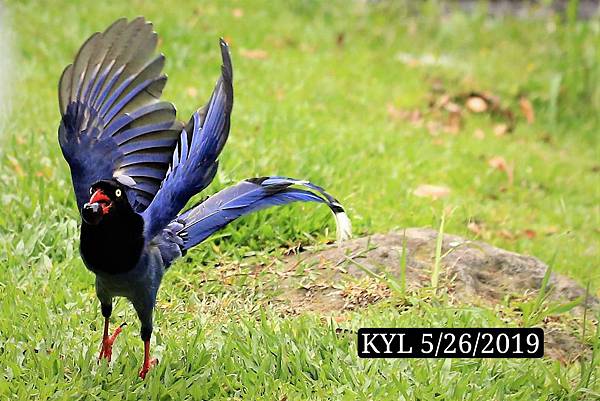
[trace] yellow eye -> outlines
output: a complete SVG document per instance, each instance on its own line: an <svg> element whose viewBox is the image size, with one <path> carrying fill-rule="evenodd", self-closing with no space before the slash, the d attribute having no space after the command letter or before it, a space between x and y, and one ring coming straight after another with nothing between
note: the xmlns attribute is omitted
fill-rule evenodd
<svg viewBox="0 0 600 401"><path fill-rule="evenodd" d="M119 189L116 189L115 194L116 197L121 197L122 193L123 192Z"/></svg>

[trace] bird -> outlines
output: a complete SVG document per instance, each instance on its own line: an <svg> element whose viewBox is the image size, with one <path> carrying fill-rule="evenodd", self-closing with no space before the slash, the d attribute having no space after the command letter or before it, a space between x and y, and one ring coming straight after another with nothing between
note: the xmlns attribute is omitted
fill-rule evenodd
<svg viewBox="0 0 600 401"><path fill-rule="evenodd" d="M179 122L174 104L160 99L168 77L162 72L166 56L157 53L158 37L151 22L142 17L130 19L120 18L102 32L96 32L85 41L70 64L63 71L58 84L58 98L61 117L58 132L58 142L70 170L77 207L81 218L79 251L85 267L95 275L95 291L105 323L98 361L111 360L113 344L123 328L123 323L109 336L109 323L115 298L124 297L130 301L140 321L140 335L144 345L143 362L138 375L143 380L158 360L151 357L150 344L153 328L153 313L162 278L171 265L189 250L241 216L273 206L299 202L325 203L334 214L339 242L351 236L351 223L342 205L322 188L308 181L279 176L256 177L243 180L214 194L199 204L184 209L192 197L200 193L213 181L219 165L218 158L229 136L233 99L233 68L228 44L221 38L219 43L222 62L220 74L208 102L195 111L187 123Z"/></svg>

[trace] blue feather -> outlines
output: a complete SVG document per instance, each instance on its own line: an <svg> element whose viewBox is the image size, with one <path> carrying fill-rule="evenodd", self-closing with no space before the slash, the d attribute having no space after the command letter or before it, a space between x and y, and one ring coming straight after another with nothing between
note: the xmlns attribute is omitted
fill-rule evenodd
<svg viewBox="0 0 600 401"><path fill-rule="evenodd" d="M181 133L177 147L173 153L171 164L167 175L155 197L142 215L144 219L144 235L146 239L150 240L175 218L191 197L198 193L208 186L215 176L218 166L217 159L227 139L229 132L230 118L233 102L232 67L228 48L225 42L221 41L221 49L223 61L222 72L208 103L204 108L196 111Z"/></svg>
<svg viewBox="0 0 600 401"><path fill-rule="evenodd" d="M148 195L152 197L154 193L158 190L159 185L158 183L157 185L155 181L147 181L142 178L136 180L135 189L144 192Z"/></svg>
<svg viewBox="0 0 600 401"><path fill-rule="evenodd" d="M157 123L145 125L125 130L118 134L114 136L114 138L117 144L120 145L141 136L145 135L149 133L158 132L162 131L167 130L173 127L173 121L165 121ZM172 139L171 142L172 145Z"/></svg>
<svg viewBox="0 0 600 401"><path fill-rule="evenodd" d="M156 168L156 166L152 164L140 164L121 169L126 175L131 176L151 178L158 180L161 180L164 173L161 168Z"/></svg>
<svg viewBox="0 0 600 401"><path fill-rule="evenodd" d="M103 105L107 105L105 103L106 98L110 93L114 85L120 77L125 67L126 66L120 66L114 74L111 77L104 88L102 92L96 99L93 105L95 109ZM112 67L109 72L110 74L112 71Z"/></svg>
<svg viewBox="0 0 600 401"><path fill-rule="evenodd" d="M187 211L176 219L185 225L180 234L185 240L184 249L188 249L198 244L217 231L241 216L273 206L284 205L297 201L325 203L330 207L336 216L343 214L345 216L344 210L337 201L331 202L334 198L321 188L308 182L282 177L264 177L262 178L243 181L234 186L225 189L211 197L199 205ZM346 227L338 227L342 232L344 238L350 235L350 226ZM291 185L300 185L311 190L290 188Z"/></svg>
<svg viewBox="0 0 600 401"><path fill-rule="evenodd" d="M131 153L123 157L122 161L121 166L127 166L132 164L143 163L159 163L168 164L171 159L169 155L163 152L140 151L140 152Z"/></svg>
<svg viewBox="0 0 600 401"><path fill-rule="evenodd" d="M148 91L149 87L156 84L162 87L158 90L162 92L162 88L166 82L166 76L160 76L155 78L146 80L132 89L130 89L124 97L115 105L108 111L103 111L105 109L104 105L99 114L102 114L106 121L111 121L115 115L116 115L133 99L139 94L143 91Z"/></svg>
<svg viewBox="0 0 600 401"><path fill-rule="evenodd" d="M59 102L62 119L59 129L59 141L65 158L70 166L79 209L89 198L89 187L100 179L111 180L128 175L129 183L141 180L152 181L153 192L148 193L148 189L136 191L135 185L131 184L134 190L128 198L137 211L143 211L139 204L147 205L159 188L167 172L172 153L183 125L176 120L175 109L170 103L158 101L167 78L161 73L164 62L164 55L153 56L156 47L157 39L151 25L141 17L129 22L125 19L117 21L102 33L92 35L82 46L73 63L65 68L59 82ZM142 165L135 170L134 165Z"/></svg>
<svg viewBox="0 0 600 401"><path fill-rule="evenodd" d="M115 102L123 93L134 80L137 77L133 76L129 76L116 88L112 88L117 82L111 82L111 92L107 96L106 100L104 100L100 109L100 113L103 117L107 112L113 105Z"/></svg>
<svg viewBox="0 0 600 401"><path fill-rule="evenodd" d="M104 83L109 75L110 70L112 67L112 63L97 77L93 84L93 88L89 97L91 106L97 105L99 93Z"/></svg>
<svg viewBox="0 0 600 401"><path fill-rule="evenodd" d="M166 148L170 148L173 142L171 138L152 138L146 139L142 138L127 142L126 144L120 146L120 150L125 154L129 154L137 151L141 151L149 149L165 147Z"/></svg>

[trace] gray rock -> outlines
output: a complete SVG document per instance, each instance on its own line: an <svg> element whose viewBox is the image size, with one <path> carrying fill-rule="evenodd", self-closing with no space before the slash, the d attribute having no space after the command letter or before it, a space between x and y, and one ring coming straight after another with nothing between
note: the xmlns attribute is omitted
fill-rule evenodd
<svg viewBox="0 0 600 401"><path fill-rule="evenodd" d="M445 234L443 238L442 253L442 271L440 285L450 286L456 294L466 294L470 296L477 296L490 301L500 301L506 296L522 296L540 289L548 265L533 257L517 254L481 242L471 241L458 236ZM334 245L314 253L301 253L290 258L287 262L289 271L301 263L305 266L318 266L320 288L327 287L326 283L340 282L344 273L359 278L364 277L367 273L348 258L378 274L387 272L399 277L404 234L400 231L349 240L340 246ZM437 231L429 228L408 228L406 232L407 266L407 284L410 288L430 286L431 271L434 265ZM585 295L585 289L573 280L552 272L548 290L550 300L569 302ZM588 295L587 305L598 306L598 299ZM340 303L334 302L332 308ZM287 283L292 286L293 281Z"/></svg>
<svg viewBox="0 0 600 401"><path fill-rule="evenodd" d="M399 277L404 234L400 231L349 240L340 246L334 245L289 256L284 261L285 267L279 287L282 291L278 299L285 313L312 312L322 314L339 314L346 310L367 306L391 295L391 291L382 280L366 280L367 270L378 275L385 273ZM540 288L548 266L536 258L517 254L480 242L471 241L458 236L445 234L443 238L441 270L439 285L448 289L454 299L468 303L476 299L491 305L502 302L508 297L533 297ZM431 287L431 271L434 265L437 231L426 228L411 228L406 230L407 270L406 284L410 288ZM541 324L545 331L546 356L568 363L582 357L589 357L591 350L573 331L560 324L553 318L546 318ZM549 301L562 303L585 296L585 290L573 280L552 272L547 289ZM596 310L599 306L598 299L588 294L585 305ZM584 309L582 304L570 312L579 315Z"/></svg>

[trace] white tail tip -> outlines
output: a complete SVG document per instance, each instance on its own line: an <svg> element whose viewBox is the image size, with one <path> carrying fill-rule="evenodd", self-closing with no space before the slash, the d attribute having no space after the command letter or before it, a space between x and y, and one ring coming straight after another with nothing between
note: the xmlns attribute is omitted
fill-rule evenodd
<svg viewBox="0 0 600 401"><path fill-rule="evenodd" d="M336 222L337 230L337 241L342 242L347 240L351 238L352 234L352 226L350 220L345 212L339 212L334 214Z"/></svg>

